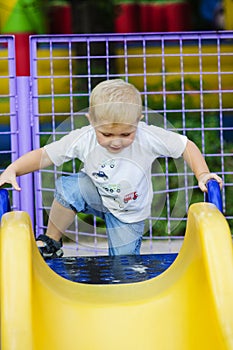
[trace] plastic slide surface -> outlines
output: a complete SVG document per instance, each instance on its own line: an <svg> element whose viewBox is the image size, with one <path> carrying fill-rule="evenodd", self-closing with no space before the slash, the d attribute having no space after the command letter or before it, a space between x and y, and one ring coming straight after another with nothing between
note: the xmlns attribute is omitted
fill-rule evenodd
<svg viewBox="0 0 233 350"><path fill-rule="evenodd" d="M232 241L228 225L223 215L212 203L198 203L191 206L189 210L187 228L183 246L174 263L162 274L152 279L139 283L108 285L92 285L76 283L62 278L50 269L39 254L31 227L29 216L23 212L11 212L3 215L1 229L1 296L1 349L8 350L62 350L66 349L73 350L142 350L212 350L233 349L233 262Z"/></svg>

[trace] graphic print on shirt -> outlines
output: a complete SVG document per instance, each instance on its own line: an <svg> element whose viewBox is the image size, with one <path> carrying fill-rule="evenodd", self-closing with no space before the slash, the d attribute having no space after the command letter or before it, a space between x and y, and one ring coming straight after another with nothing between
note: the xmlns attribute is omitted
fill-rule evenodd
<svg viewBox="0 0 233 350"><path fill-rule="evenodd" d="M105 161L101 164L101 168L110 167L110 168L114 168L116 163L116 160L114 159L109 159Z"/></svg>
<svg viewBox="0 0 233 350"><path fill-rule="evenodd" d="M94 175L95 179L99 179L108 180L108 176L102 171L97 171L99 172L93 172L92 175L93 177Z"/></svg>
<svg viewBox="0 0 233 350"><path fill-rule="evenodd" d="M115 193L119 193L121 192L120 185L118 184L109 184L101 187L108 192L112 193L117 192Z"/></svg>
<svg viewBox="0 0 233 350"><path fill-rule="evenodd" d="M127 203L131 200L136 200L138 197L138 195L136 191L134 192L132 192L124 196L124 203Z"/></svg>
<svg viewBox="0 0 233 350"><path fill-rule="evenodd" d="M118 203L120 209L125 208L127 204L131 201L136 201L138 197L138 195L136 191L135 191L124 195L123 198L119 196L120 197L115 197L114 199L116 203ZM130 185L129 186L130 188Z"/></svg>
<svg viewBox="0 0 233 350"><path fill-rule="evenodd" d="M97 172L93 172L92 175L93 177L94 175L95 179L99 179L108 180L108 176L102 169L104 168L109 169L107 168L113 169L115 167L115 163L116 163L114 159L109 159L100 164L100 168L102 168ZM113 192L110 188L106 190L110 190L108 191Z"/></svg>
<svg viewBox="0 0 233 350"><path fill-rule="evenodd" d="M138 197L138 193L134 190L129 182L124 180L119 183L113 183L112 180L114 176L117 172L117 166L120 161L116 159L111 158L103 161L99 163L97 167L97 171L92 172L92 175L98 182L101 195L109 197L109 196L113 198L116 204L119 209L123 209L131 201L135 201Z"/></svg>

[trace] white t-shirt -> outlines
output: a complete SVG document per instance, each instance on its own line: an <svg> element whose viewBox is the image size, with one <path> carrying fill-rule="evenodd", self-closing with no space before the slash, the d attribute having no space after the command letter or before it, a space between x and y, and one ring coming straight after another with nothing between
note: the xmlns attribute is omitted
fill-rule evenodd
<svg viewBox="0 0 233 350"><path fill-rule="evenodd" d="M185 149L187 141L187 137L143 122L139 122L134 142L128 147L116 154L111 153L101 146L97 142L94 128L90 125L72 131L58 141L52 143L45 146L46 152L53 163L58 166L71 159L78 158L83 162L83 171L90 177L98 189L104 205L111 213L122 221L130 223L140 221L146 219L150 214L153 192L151 180L151 167L154 160L161 156L176 158L180 157Z"/></svg>

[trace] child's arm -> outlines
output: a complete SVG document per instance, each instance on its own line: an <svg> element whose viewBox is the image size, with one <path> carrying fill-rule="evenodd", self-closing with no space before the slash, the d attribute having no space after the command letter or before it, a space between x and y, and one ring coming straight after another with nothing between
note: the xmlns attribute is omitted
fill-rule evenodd
<svg viewBox="0 0 233 350"><path fill-rule="evenodd" d="M16 177L22 175L33 172L42 168L48 167L48 166L52 165L52 163L46 152L44 148L40 148L38 149L37 149L27 153L19 158L14 162L8 166L5 170L0 176L0 186L1 186L6 183L10 184L14 187L13 188L19 191L21 189L18 184L16 180Z"/></svg>
<svg viewBox="0 0 233 350"><path fill-rule="evenodd" d="M188 164L192 170L196 178L197 178L198 184L200 188L203 192L207 192L207 190L206 183L207 183L209 179L215 179L220 185L221 188L222 186L222 180L219 176L215 174L210 172L205 160L197 146L192 141L188 140L183 156L184 159Z"/></svg>

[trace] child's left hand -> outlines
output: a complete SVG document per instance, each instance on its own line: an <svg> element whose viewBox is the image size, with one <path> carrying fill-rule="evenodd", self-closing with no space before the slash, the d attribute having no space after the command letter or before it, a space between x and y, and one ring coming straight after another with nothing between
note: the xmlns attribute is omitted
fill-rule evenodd
<svg viewBox="0 0 233 350"><path fill-rule="evenodd" d="M201 173L198 179L198 185L200 189L204 192L207 192L207 188L206 185L209 179L214 179L219 183L220 187L221 190L222 188L222 180L217 174L213 173Z"/></svg>

